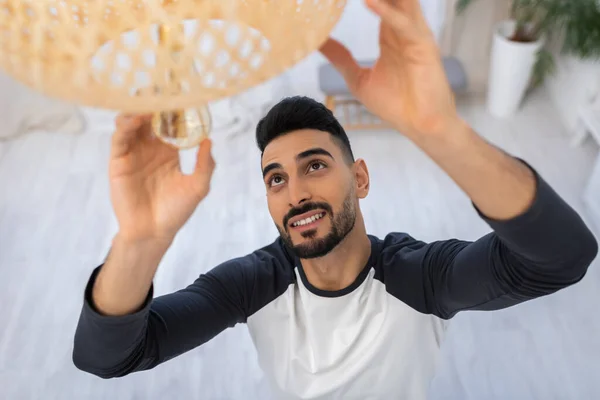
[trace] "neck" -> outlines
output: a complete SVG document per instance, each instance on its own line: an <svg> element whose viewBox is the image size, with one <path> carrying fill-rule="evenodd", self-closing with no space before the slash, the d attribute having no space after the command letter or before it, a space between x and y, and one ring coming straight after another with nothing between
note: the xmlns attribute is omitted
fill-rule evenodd
<svg viewBox="0 0 600 400"><path fill-rule="evenodd" d="M367 263L371 252L371 244L366 232L362 216L358 215L353 229L337 247L324 257L312 259L302 259L301 261L304 272L310 284L318 289L326 291L334 291L341 290L351 285L356 279Z"/></svg>

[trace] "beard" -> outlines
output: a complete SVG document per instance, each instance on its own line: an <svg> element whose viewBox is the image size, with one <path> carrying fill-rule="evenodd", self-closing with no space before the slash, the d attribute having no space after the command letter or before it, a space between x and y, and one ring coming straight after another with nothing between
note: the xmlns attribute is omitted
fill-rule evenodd
<svg viewBox="0 0 600 400"><path fill-rule="evenodd" d="M281 237L287 247L291 249L295 256L302 259L320 258L328 254L344 240L354 227L356 219L356 211L354 206L352 193L350 192L344 201L340 212L334 214L330 205L326 203L307 203L296 209L292 209L284 219L283 229L276 224ZM295 246L288 230L288 222L290 218L316 209L323 209L328 213L331 221L331 228L329 233L323 238L316 238L317 230L312 230L301 233L302 237L309 240L304 243Z"/></svg>

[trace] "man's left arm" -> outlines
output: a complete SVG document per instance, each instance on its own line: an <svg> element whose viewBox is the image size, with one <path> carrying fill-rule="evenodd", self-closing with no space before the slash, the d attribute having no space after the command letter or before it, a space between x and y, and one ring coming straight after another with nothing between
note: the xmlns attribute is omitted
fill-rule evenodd
<svg viewBox="0 0 600 400"><path fill-rule="evenodd" d="M411 265L419 268L425 292L424 299L427 311L447 319L463 310L492 310L504 308L528 300L556 292L581 280L598 252L598 242L580 217L548 184L539 174L526 164L489 144L464 125L457 132L448 131L448 140L420 142L419 146L468 194L480 215L494 231L473 243L455 240L443 241L427 244L411 255Z"/></svg>
<svg viewBox="0 0 600 400"><path fill-rule="evenodd" d="M343 76L351 92L368 109L393 126L422 149L463 189L494 232L473 243L454 240L425 244L401 235L388 237L381 259L388 291L407 300L420 310L431 312L443 317L450 317L460 310L503 308L528 299L551 293L576 282L582 278L598 250L597 241L576 212L563 201L538 174L525 164L491 145L478 135L459 117L451 88L448 82L435 36L429 27L418 0L366 0L367 7L382 18L379 39L380 57L371 68L362 67L345 46L333 39L326 41L320 50Z"/></svg>
<svg viewBox="0 0 600 400"><path fill-rule="evenodd" d="M500 220L509 220L522 214L530 208L537 194L537 184L535 175L531 168L522 162L488 143L464 122L458 118L454 126L449 126L443 135L425 135L413 137L413 141L454 180L457 185L466 193L481 213L489 219Z"/></svg>

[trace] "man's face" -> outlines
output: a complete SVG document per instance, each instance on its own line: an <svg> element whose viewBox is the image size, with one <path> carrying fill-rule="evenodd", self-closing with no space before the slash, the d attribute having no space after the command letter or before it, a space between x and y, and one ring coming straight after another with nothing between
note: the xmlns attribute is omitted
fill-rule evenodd
<svg viewBox="0 0 600 400"><path fill-rule="evenodd" d="M350 166L345 162L341 148L334 141L330 133L314 130L300 130L282 136L272 141L265 149L262 159L262 166L269 210L282 238L298 257L306 259L324 256L336 247L353 229L358 205L358 198L366 195L359 186L357 194L355 174L356 165ZM358 161L359 167L364 166L364 162Z"/></svg>

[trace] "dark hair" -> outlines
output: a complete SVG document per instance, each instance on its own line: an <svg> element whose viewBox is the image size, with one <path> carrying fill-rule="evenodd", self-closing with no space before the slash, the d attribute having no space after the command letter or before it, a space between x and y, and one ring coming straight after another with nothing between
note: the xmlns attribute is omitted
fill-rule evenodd
<svg viewBox="0 0 600 400"><path fill-rule="evenodd" d="M337 145L341 148L345 161L349 164L354 163L354 157L348 137L345 131L333 114L325 105L313 99L303 96L286 97L270 109L267 115L260 120L256 129L256 140L258 147L262 154L269 143L276 138L296 130L307 129L314 129L330 133Z"/></svg>

